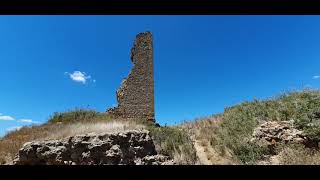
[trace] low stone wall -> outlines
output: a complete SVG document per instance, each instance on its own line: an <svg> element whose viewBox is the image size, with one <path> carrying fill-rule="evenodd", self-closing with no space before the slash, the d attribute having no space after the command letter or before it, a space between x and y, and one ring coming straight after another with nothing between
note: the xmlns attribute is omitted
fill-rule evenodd
<svg viewBox="0 0 320 180"><path fill-rule="evenodd" d="M137 129L128 131L110 134L106 133L102 134L94 134L96 133L74 136L58 140L37 141L26 143L19 151L18 155L12 164L17 165L169 165L175 163L169 157L157 154L155 147L148 131L144 130L138 131Z"/></svg>

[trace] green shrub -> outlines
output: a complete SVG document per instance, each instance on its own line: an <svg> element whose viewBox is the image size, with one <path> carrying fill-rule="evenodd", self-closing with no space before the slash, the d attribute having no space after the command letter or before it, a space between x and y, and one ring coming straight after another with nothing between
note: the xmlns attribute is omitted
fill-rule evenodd
<svg viewBox="0 0 320 180"><path fill-rule="evenodd" d="M308 137L316 142L320 142L320 110L318 109L314 109L313 111L308 114L305 115L296 121L296 124L298 128L303 130Z"/></svg>
<svg viewBox="0 0 320 180"><path fill-rule="evenodd" d="M247 143L240 143L239 142L238 147L234 148L234 153L238 159L242 162L247 163L253 163L262 158L263 155L269 154L269 149L265 146L259 146L255 144Z"/></svg>
<svg viewBox="0 0 320 180"><path fill-rule="evenodd" d="M246 102L242 104L226 110L224 114L222 122L219 127L217 131L217 136L214 143L222 153L224 150L224 148L230 149L233 153L240 161L244 162L253 161L256 159L258 159L261 154L262 150L258 149L255 149L256 147L247 143L249 140L254 128L258 125L258 120L257 122L256 117L262 116L263 112L258 108L256 106Z"/></svg>
<svg viewBox="0 0 320 180"><path fill-rule="evenodd" d="M149 125L151 126L147 126L147 128L150 132L153 140L155 144L157 152L161 154L167 155L176 160L181 164L195 164L197 160L196 152L194 148L192 140L190 138L185 131L176 127L157 127L153 126Z"/></svg>
<svg viewBox="0 0 320 180"><path fill-rule="evenodd" d="M58 123L56 122L66 123L78 121L82 121L94 118L94 117L98 116L99 113L95 111L91 110L79 109L74 109L76 110L72 110L64 112L56 112L49 118L48 123Z"/></svg>
<svg viewBox="0 0 320 180"><path fill-rule="evenodd" d="M64 112L56 112L49 118L48 123L65 123L84 122L92 122L99 121L110 120L113 118L109 115L104 113L100 113L93 110L85 109L73 109L75 110L71 110Z"/></svg>

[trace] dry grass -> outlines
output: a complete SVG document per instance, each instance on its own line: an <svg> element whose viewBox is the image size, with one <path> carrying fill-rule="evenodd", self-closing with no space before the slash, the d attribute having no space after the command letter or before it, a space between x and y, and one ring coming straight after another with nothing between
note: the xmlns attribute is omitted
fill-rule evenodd
<svg viewBox="0 0 320 180"><path fill-rule="evenodd" d="M280 164L285 165L320 165L320 152L315 150L310 149L300 146L298 147L289 147L285 148L280 152L278 156L279 158Z"/></svg>
<svg viewBox="0 0 320 180"><path fill-rule="evenodd" d="M46 137L44 138L49 139L58 139L66 137L71 136L82 134L95 133L101 133L106 132L110 133L122 131L126 130L141 129L142 129L146 126L139 124L134 123L136 122L122 121L111 121L109 122L85 123L81 122L82 123L69 124L65 125L60 129L61 128L56 128Z"/></svg>
<svg viewBox="0 0 320 180"><path fill-rule="evenodd" d="M233 160L232 156L230 153L226 153L222 154L215 148L214 143L217 129L218 129L220 124L222 120L222 115L217 115L203 118L199 118L194 121L190 122L187 122L179 126L181 127L186 131L193 140L194 141L197 152L197 156L202 158L198 159L201 161L198 163L207 165L212 164L234 164L239 163L235 161L237 160Z"/></svg>
<svg viewBox="0 0 320 180"><path fill-rule="evenodd" d="M174 159L174 160L177 164L186 165L191 165L196 164L198 159L197 158L195 148L193 144L192 140L189 136L184 130L179 127L172 126L170 127L167 126L158 128L153 126L148 126L147 128L150 132L155 145L156 151L160 154L167 155Z"/></svg>
<svg viewBox="0 0 320 180"><path fill-rule="evenodd" d="M215 132L219 126L220 121L221 123L222 117L221 115L214 115L216 116L212 116L203 118L199 118L191 122L186 122L179 126L182 128L187 131L190 136L194 139L198 140L205 139L209 140L212 139L212 136Z"/></svg>
<svg viewBox="0 0 320 180"><path fill-rule="evenodd" d="M191 152L190 154L190 151L186 151L184 146L183 145L179 145L177 150L176 148L173 153L173 158L175 162L179 165L195 165L199 164L199 161L196 155L195 154L191 154L192 153L195 153L193 149Z"/></svg>

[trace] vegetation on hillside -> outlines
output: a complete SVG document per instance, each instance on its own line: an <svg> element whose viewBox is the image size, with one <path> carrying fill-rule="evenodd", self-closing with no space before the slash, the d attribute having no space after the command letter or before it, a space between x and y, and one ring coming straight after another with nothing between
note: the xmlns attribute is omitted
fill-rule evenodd
<svg viewBox="0 0 320 180"><path fill-rule="evenodd" d="M157 152L161 154L167 155L175 159L175 162L179 164L187 164L191 165L193 164L197 164L198 161L195 149L193 143L192 139L188 135L183 129L176 127L169 127L167 126L163 127L147 126L147 128L150 132L155 144Z"/></svg>
<svg viewBox="0 0 320 180"><path fill-rule="evenodd" d="M253 162L259 159L262 155L267 154L267 150L257 146L258 145L247 143L253 133L253 129L261 122L266 121L281 121L294 120L296 127L304 131L308 136L315 140L319 140L320 136L320 115L320 91L308 90L304 90L300 92L299 91L286 93L280 95L269 99L260 101L255 99L253 102L245 102L235 106L226 109L224 113L223 120L217 132L217 135L214 143L221 148L229 148L239 160L245 163Z"/></svg>
<svg viewBox="0 0 320 180"><path fill-rule="evenodd" d="M111 116L104 113L100 113L94 110L86 109L74 109L76 110L71 110L63 112L58 112L52 113L54 114L50 116L48 121L47 124L63 123L65 124L69 123L82 122L90 122L105 121L112 120L112 118Z"/></svg>
<svg viewBox="0 0 320 180"><path fill-rule="evenodd" d="M158 152L172 157L180 164L197 164L198 160L194 144L197 141L213 148L219 152L221 159L228 158L239 164L253 164L262 159L265 155L269 155L269 151L264 147L248 142L251 138L254 128L264 121L282 121L293 120L297 129L302 130L315 142L320 142L320 91L314 90L303 90L285 93L265 100L259 100L255 99L251 102L245 102L225 109L224 113L203 118L177 126L173 126L157 127L138 119L128 121L121 119L116 119L104 113L100 113L92 110L79 109L58 113L54 113L49 119L47 123L38 126L24 127L19 130L9 133L0 140L0 164L12 159L25 142L50 138L60 138L65 136L91 132L101 132L134 128L144 128L149 130L154 141ZM281 163L286 164L320 164L320 152L316 149L309 149L299 146L279 146L277 150L281 154L280 159Z"/></svg>
<svg viewBox="0 0 320 180"><path fill-rule="evenodd" d="M319 142L320 138L320 91L307 89L300 91L289 92L264 100L259 100L255 99L251 102L245 102L225 109L224 113L219 116L219 120L216 118L207 118L199 121L195 124L202 124L202 126L198 127L200 134L198 137L203 136L207 139L210 139L211 145L217 149L218 149L222 156L225 152L231 152L236 161L247 164L251 164L256 162L261 159L264 155L269 155L268 148L249 142L251 138L254 129L259 124L266 121L281 121L294 120L294 123L297 129L303 130L312 140ZM300 148L291 147L292 151L289 152L298 152ZM212 121L209 126L204 126L204 124L208 125L210 121ZM286 159L285 163L289 163L288 159ZM304 152L311 152L308 150L304 150ZM211 134L207 132L211 130ZM203 133L200 131L206 131Z"/></svg>

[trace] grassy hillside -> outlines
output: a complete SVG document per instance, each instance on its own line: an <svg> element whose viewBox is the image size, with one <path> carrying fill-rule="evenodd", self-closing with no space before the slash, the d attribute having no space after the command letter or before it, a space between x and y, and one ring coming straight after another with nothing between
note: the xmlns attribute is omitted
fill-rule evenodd
<svg viewBox="0 0 320 180"><path fill-rule="evenodd" d="M210 142L210 146L216 149L221 157L230 156L230 153L235 162L249 164L253 164L260 160L264 155L268 155L268 150L255 144L248 143L255 127L260 123L266 121L279 121L294 120L294 123L297 129L303 130L309 137L316 141L320 141L320 91L312 90L299 91L286 93L264 100L259 100L255 99L251 102L246 102L230 107L226 108L223 114L210 117L198 120L192 123L188 123L183 125L186 129L192 129L197 132L195 135L198 139L205 139ZM279 152L286 148L286 159L282 159L284 164L294 164L294 161L298 161L303 164L319 164L320 157L318 152L313 150L307 149L303 147L280 147ZM299 154L300 160L297 160L296 154Z"/></svg>
<svg viewBox="0 0 320 180"><path fill-rule="evenodd" d="M249 142L252 136L254 128L263 122L270 121L282 121L293 120L296 128L304 131L313 141L320 142L320 91L314 90L304 90L302 91L288 92L268 99L262 100L255 99L250 102L244 102L234 106L226 108L223 113L204 118L200 118L193 121L176 126L156 127L152 124L148 124L138 119L132 120L116 119L108 115L91 110L76 110L59 113L54 113L45 124L38 126L26 127L8 134L0 140L0 163L11 161L14 156L25 142L36 140L51 139L55 139L73 135L94 132L110 132L128 129L148 129L150 131L158 152L172 157L180 164L257 164L264 157L270 153L267 148ZM307 148L297 145L282 145L277 147L277 151L281 154L280 160L281 164L320 164L320 152L316 149Z"/></svg>

